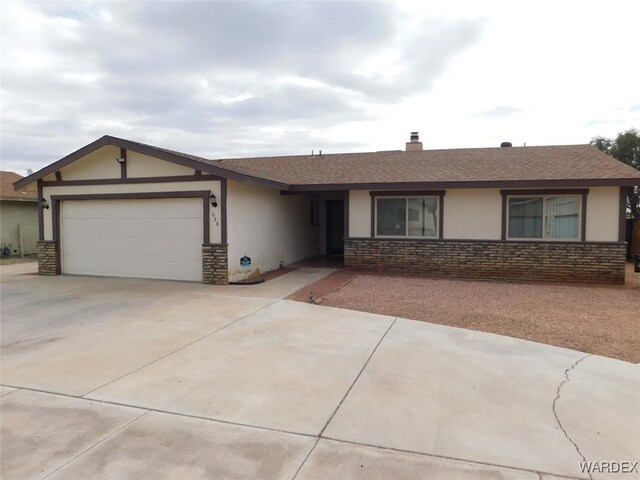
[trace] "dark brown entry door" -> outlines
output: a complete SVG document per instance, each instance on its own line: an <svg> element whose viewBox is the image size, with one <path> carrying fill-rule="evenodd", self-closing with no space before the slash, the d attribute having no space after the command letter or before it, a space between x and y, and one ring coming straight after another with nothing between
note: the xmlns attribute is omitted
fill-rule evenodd
<svg viewBox="0 0 640 480"><path fill-rule="evenodd" d="M327 255L343 255L344 251L344 200L326 200L326 249Z"/></svg>

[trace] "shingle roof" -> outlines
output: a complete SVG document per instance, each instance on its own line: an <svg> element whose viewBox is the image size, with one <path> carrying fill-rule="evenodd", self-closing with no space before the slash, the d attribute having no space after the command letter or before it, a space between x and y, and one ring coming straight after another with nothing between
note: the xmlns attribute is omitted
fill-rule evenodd
<svg viewBox="0 0 640 480"><path fill-rule="evenodd" d="M314 155L245 158L208 159L106 135L16 183L17 188L22 188L106 145L115 145L226 178L284 190L300 191L309 190L343 190L355 188L369 189L414 188L534 187L615 185L620 186L640 185L640 172L588 145L456 149L413 151L392 151Z"/></svg>
<svg viewBox="0 0 640 480"><path fill-rule="evenodd" d="M0 200L27 201L37 201L37 193L28 191L16 191L14 188L13 183L24 177L14 172L6 171L0 171Z"/></svg>
<svg viewBox="0 0 640 480"><path fill-rule="evenodd" d="M384 151L380 152L248 158L218 160L213 164L242 174L255 176L292 185L319 185L397 183L421 183L480 182L614 179L637 179L640 185L640 172L605 154L590 145L570 145L566 146L545 146L498 148L480 148L413 151Z"/></svg>

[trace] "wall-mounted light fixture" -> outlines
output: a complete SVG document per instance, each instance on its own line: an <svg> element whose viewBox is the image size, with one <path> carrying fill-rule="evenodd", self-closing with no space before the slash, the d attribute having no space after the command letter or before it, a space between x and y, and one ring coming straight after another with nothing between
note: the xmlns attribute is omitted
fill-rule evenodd
<svg viewBox="0 0 640 480"><path fill-rule="evenodd" d="M42 198L40 201L41 208L44 209L48 209L50 208L48 203L46 199L47 198Z"/></svg>
<svg viewBox="0 0 640 480"><path fill-rule="evenodd" d="M216 198L215 194L212 193L209 198L210 200L211 206L215 208L216 207L218 206L217 198Z"/></svg>
<svg viewBox="0 0 640 480"><path fill-rule="evenodd" d="M124 164L126 162L126 158L122 157L118 157L117 159L116 157L116 161L120 164Z"/></svg>

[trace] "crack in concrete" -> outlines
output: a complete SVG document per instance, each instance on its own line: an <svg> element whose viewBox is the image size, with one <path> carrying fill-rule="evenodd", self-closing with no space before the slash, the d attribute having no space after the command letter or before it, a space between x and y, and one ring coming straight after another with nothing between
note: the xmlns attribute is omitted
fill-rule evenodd
<svg viewBox="0 0 640 480"><path fill-rule="evenodd" d="M552 406L552 410L557 423L565 436L571 443L584 462L587 462L586 458L575 441L573 440L564 427L557 413L557 403L560 398L561 394L560 392L563 386L570 381L569 374L581 362L593 354L587 354L576 361L569 367L565 369L564 374L565 379L558 385L556 392L556 396L553 401ZM590 480L594 480L590 472L588 472Z"/></svg>
<svg viewBox="0 0 640 480"><path fill-rule="evenodd" d="M35 392L98 403L141 410L147 413L154 412L173 416L190 418L240 427L281 433L296 436L311 438L316 440L313 446L298 469L300 471L318 444L321 439L351 445L355 445L389 451L470 463L479 465L532 473L539 475L547 475L574 480L584 480L580 478L554 472L548 472L502 464L479 461L467 458L442 455L421 451L384 446L350 440L341 439L324 435L321 437L317 435L278 429L214 418L159 409L155 408L79 396L43 390L27 387L19 387L14 385L0 384L0 385L21 390ZM122 429L130 424L126 424Z"/></svg>

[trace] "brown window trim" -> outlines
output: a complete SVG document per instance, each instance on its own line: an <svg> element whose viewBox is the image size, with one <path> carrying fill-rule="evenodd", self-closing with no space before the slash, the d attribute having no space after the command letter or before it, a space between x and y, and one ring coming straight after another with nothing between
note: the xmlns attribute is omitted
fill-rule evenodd
<svg viewBox="0 0 640 480"><path fill-rule="evenodd" d="M376 197L403 196L403 197L420 196L438 196L438 224L438 237L433 239L417 238L415 239L428 240L443 239L443 227L444 223L443 206L443 198L446 192L445 190L400 190L398 191L370 191L371 203L371 215L370 238L377 238L375 234L375 216L376 212L375 208L376 204Z"/></svg>
<svg viewBox="0 0 640 480"><path fill-rule="evenodd" d="M626 216L627 200L627 196L633 194L633 187L620 187L619 198L619 225L618 240L621 242L626 242Z"/></svg>
<svg viewBox="0 0 640 480"><path fill-rule="evenodd" d="M203 210L203 243L206 244L210 243L210 190L204 190L200 191L155 192L126 193L90 194L51 195L53 242L60 242L60 202L65 201L104 200L151 199L182 198L202 198ZM224 234L221 239L221 244L226 244L226 196L221 191L222 213L222 227L221 232Z"/></svg>
<svg viewBox="0 0 640 480"><path fill-rule="evenodd" d="M530 196L557 195L581 195L581 222L580 237L577 241L580 242L586 242L586 227L587 205L587 196L589 192L588 188L582 189L525 189L501 190L502 200L502 226L501 237L502 241L545 241L543 240L537 240L507 239L507 232L508 223L507 214L507 200L508 196ZM559 239L553 241L562 243L567 242L577 242L575 240L563 240Z"/></svg>
<svg viewBox="0 0 640 480"><path fill-rule="evenodd" d="M41 202L44 197L43 194L43 182L40 178L37 182L37 193L38 217L39 237L39 241L44 241L44 215L43 208Z"/></svg>
<svg viewBox="0 0 640 480"><path fill-rule="evenodd" d="M349 236L349 222L350 224L349 216L349 212L350 208L349 204L350 198L350 193L351 192L348 191L344 192L344 225L343 230L344 238L348 238Z"/></svg>

